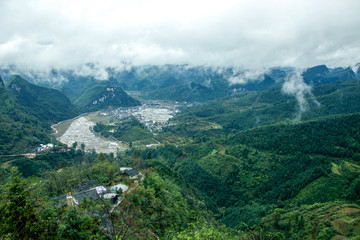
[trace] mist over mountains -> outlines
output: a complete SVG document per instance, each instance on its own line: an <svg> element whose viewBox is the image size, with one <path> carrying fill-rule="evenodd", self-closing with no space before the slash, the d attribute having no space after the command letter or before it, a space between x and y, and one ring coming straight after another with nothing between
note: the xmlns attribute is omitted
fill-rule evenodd
<svg viewBox="0 0 360 240"><path fill-rule="evenodd" d="M109 67L105 68L95 64L86 64L73 69L63 70L58 70L54 69L47 72L41 72L30 70L26 70L15 65L0 66L0 74L6 79L15 74L19 74L30 82L44 86L60 89L72 102L79 97L88 89L97 85L114 85L128 91L138 91L148 98L173 100L180 101L200 102L226 96L241 91L260 91L283 87L284 93L295 95L303 91L304 87L308 86L308 93L311 86L316 86L320 85L352 80L360 78L360 73L358 67L343 67L329 68L324 65L315 66L304 69L300 69L289 67L277 67L261 70L242 70L238 68L230 67L220 67L181 65L162 65L130 66L115 68ZM296 80L296 85L291 77L295 74L302 79Z"/></svg>

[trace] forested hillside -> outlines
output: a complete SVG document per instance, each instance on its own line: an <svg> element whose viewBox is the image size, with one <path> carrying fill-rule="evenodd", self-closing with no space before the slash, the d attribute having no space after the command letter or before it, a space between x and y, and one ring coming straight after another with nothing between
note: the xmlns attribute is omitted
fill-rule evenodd
<svg viewBox="0 0 360 240"><path fill-rule="evenodd" d="M31 114L38 119L39 122L43 123L43 126L49 128L50 125L66 119L72 118L78 115L79 113L78 109L73 105L65 95L58 90L39 86L30 83L21 77L16 75L8 79L6 83L7 87L11 93L24 108Z"/></svg>
<svg viewBox="0 0 360 240"><path fill-rule="evenodd" d="M360 81L349 81L349 82L324 85L313 88L312 95L308 94L304 95L302 106L305 110L301 110L298 100L291 95L288 95L280 89L276 89L263 92L244 92L233 95L220 100L213 101L188 109L182 114L172 120L178 123L176 126L168 130L175 131L179 134L183 134L197 128L202 124L203 127L213 125L213 130L208 132L220 131L229 132L247 129L254 127L285 121L300 120L306 120L328 115L350 113L355 113L360 111Z"/></svg>
<svg viewBox="0 0 360 240"><path fill-rule="evenodd" d="M36 118L29 114L25 108L21 106L4 85L2 80L0 76L0 103L1 101L0 110L0 155L7 155L11 154L24 153L27 151L32 151L34 146L44 141L48 141L49 137L45 130L41 127L39 122Z"/></svg>

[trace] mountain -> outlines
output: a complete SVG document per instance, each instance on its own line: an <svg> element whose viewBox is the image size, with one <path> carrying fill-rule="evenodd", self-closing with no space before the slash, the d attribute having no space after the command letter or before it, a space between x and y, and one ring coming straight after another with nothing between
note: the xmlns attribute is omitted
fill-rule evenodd
<svg viewBox="0 0 360 240"><path fill-rule="evenodd" d="M4 86L2 79L0 78L0 100L2 104L0 106L0 155L4 155L20 153L25 153L28 151L32 151L34 147L40 143L43 143L49 141L49 137L45 130L41 126L38 120L27 112L27 109L20 105L15 97Z"/></svg>
<svg viewBox="0 0 360 240"><path fill-rule="evenodd" d="M309 68L303 73L303 77L305 82L306 83L313 86L316 86L324 84L328 84L345 81L355 80L356 76L352 69L350 67L344 68L339 67L339 68L330 69L325 65L321 65L310 68Z"/></svg>
<svg viewBox="0 0 360 240"><path fill-rule="evenodd" d="M94 111L105 108L110 107L128 107L137 106L141 104L140 102L134 99L128 95L123 91L121 87L112 85L109 81L105 82L105 80L102 84L96 85L91 88L87 90L78 98L74 102L75 105L79 107L83 111Z"/></svg>
<svg viewBox="0 0 360 240"><path fill-rule="evenodd" d="M60 121L72 118L78 115L78 111L76 107L72 104L66 96L58 90L45 87L38 86L30 83L18 75L15 75L7 80L6 85L9 90L16 98L19 103L26 108L28 112L37 118L43 123L47 126Z"/></svg>

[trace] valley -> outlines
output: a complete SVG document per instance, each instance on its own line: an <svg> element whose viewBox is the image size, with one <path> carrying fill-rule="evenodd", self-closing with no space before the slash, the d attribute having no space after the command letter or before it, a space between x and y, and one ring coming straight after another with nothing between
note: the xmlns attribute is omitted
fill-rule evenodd
<svg viewBox="0 0 360 240"><path fill-rule="evenodd" d="M159 131L163 127L168 126L169 119L175 116L178 112L179 114L178 105L162 105L155 102L155 104L147 104L137 107L123 107L111 110L104 110L80 115L80 116L70 120L67 120L51 126L54 131L53 135L61 142L70 147L76 142L79 149L81 144L85 144L85 151L94 151L98 153L112 153L123 152L129 148L129 142L128 138L116 138L112 136L105 137L98 133L92 130L96 124L104 124L110 127L110 128L116 125L121 125L123 120L133 117L145 128L151 131ZM162 144L157 140L154 139L143 143L134 143L139 147L144 147L149 145L154 146ZM114 133L115 129L111 128L108 132Z"/></svg>

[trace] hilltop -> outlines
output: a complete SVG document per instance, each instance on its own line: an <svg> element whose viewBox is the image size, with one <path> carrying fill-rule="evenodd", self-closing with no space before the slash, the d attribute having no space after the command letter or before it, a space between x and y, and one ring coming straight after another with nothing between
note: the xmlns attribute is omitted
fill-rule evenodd
<svg viewBox="0 0 360 240"><path fill-rule="evenodd" d="M121 87L115 86L109 82L105 82L100 85L96 85L88 89L78 98L74 102L74 104L84 111L94 111L105 108L110 107L129 107L136 106L140 105L140 102L130 97L127 93L123 91Z"/></svg>

